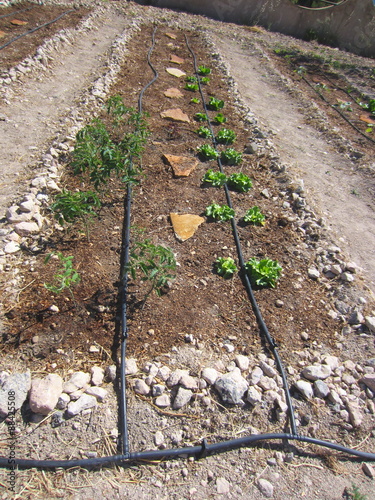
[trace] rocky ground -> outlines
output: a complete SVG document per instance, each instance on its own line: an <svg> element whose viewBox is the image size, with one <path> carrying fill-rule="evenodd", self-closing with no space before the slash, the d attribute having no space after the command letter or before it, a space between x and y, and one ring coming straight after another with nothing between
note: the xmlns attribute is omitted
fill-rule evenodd
<svg viewBox="0 0 375 500"><path fill-rule="evenodd" d="M374 98L374 62L260 29L225 25L202 18L127 3L96 6L86 4L51 38L45 33L16 61L17 51L5 52L1 108L4 160L2 281L2 359L0 413L7 417L9 389L16 392L15 434L9 432L14 420L5 418L0 426L4 458L12 447L19 458L81 458L116 454L118 438L117 401L118 324L116 318L116 300L123 206L121 183L112 180L88 239L81 227L66 232L54 222L49 206L60 189L87 189L87 181L71 175L70 163L77 131L95 114L105 120L101 105L110 95L121 94L126 104L136 106L140 90L153 76L145 61L154 23L159 27L152 57L160 77L143 98L151 135L142 159L144 178L136 189L133 204L133 240L141 234L173 249L179 265L175 278L161 298L151 294L144 305L145 285L136 280L129 282L128 414L130 451L189 446L252 434L289 431L285 393L271 353L260 336L239 276L226 281L211 270L217 256L236 256L229 223L207 223L203 211L211 201L224 202L223 192L200 184L209 165L196 157L196 147L201 144L193 117L201 108L184 88L185 82L164 70L171 67L193 74L192 60L184 39L186 33L200 63L212 68L211 81L204 91L225 101L226 127L236 130L236 148L244 152L240 170L254 180L251 194L231 192L237 215L241 218L250 205L258 204L266 215L266 227L250 227L240 221L237 228L247 256L278 258L284 270L276 289L255 290L258 303L285 362L299 433L367 451L374 450L375 376L373 277L373 205L374 179L372 118L357 102ZM269 443L198 460L191 458L89 472L82 470L63 472L16 471L16 496L9 489L9 474L2 470L3 498L80 498L95 497L218 498L352 498L356 489L372 498L374 467L315 446ZM73 294L51 295L42 284L53 280L54 268L43 263L51 249L73 257L82 279ZM181 241L170 221L170 213L194 215L203 219L189 240ZM355 131L332 109L343 102L342 92L350 87L352 109L348 115L359 130ZM191 174L182 177L163 155L188 157ZM167 120L162 115L169 108L184 110L186 117ZM324 93L328 106L310 86ZM226 167L229 175L237 169Z"/></svg>

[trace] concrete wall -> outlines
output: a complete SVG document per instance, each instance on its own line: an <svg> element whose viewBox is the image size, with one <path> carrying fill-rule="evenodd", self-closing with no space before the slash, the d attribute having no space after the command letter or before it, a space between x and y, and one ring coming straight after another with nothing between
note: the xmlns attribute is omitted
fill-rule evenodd
<svg viewBox="0 0 375 500"><path fill-rule="evenodd" d="M311 10L294 5L290 0L152 0L144 3L201 14L220 20L249 25L256 24L262 25L268 29L297 37L303 38L309 33L317 36L319 40L367 57L375 57L375 6L372 0L347 0L337 7L327 7L317 10Z"/></svg>

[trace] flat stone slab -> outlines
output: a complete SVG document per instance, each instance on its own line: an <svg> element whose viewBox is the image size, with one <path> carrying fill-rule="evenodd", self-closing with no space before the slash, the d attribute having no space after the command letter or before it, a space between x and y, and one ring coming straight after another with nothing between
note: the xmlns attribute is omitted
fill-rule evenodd
<svg viewBox="0 0 375 500"><path fill-rule="evenodd" d="M197 160L187 157L177 156L164 154L163 159L166 163L172 167L173 173L176 177L188 177L191 173L197 166L199 162Z"/></svg>
<svg viewBox="0 0 375 500"><path fill-rule="evenodd" d="M177 121L181 122L190 123L190 120L187 114L186 114L179 108L175 108L177 109L169 109L162 112L161 113L161 117L165 119L168 119L173 121Z"/></svg>
<svg viewBox="0 0 375 500"><path fill-rule="evenodd" d="M169 98L179 98L183 97L183 94L179 89L175 88L169 88L164 92L164 96L168 97Z"/></svg>
<svg viewBox="0 0 375 500"><path fill-rule="evenodd" d="M172 54L170 57L170 62L177 64L184 64L185 60L184 59L179 57L179 56Z"/></svg>
<svg viewBox="0 0 375 500"><path fill-rule="evenodd" d="M170 217L175 234L176 238L181 241L185 241L194 235L198 228L206 220L198 215L190 214L184 214L170 213Z"/></svg>
<svg viewBox="0 0 375 500"><path fill-rule="evenodd" d="M182 76L186 76L186 73L178 68L170 67L171 68L166 68L167 73L178 78L181 78Z"/></svg>

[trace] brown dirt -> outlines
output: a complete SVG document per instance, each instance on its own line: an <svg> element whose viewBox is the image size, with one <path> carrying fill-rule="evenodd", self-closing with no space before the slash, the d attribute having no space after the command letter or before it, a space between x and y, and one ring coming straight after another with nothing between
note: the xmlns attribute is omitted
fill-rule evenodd
<svg viewBox="0 0 375 500"><path fill-rule="evenodd" d="M230 340L238 353L257 356L263 343L240 278L225 280L213 271L213 261L219 256L237 256L229 223L205 222L192 238L183 243L176 240L168 217L171 212L201 214L211 201L226 203L222 190L202 186L201 179L207 168L215 168L213 163L201 162L188 178L174 178L170 168L161 160L164 153L196 157L196 147L203 142L194 132L198 125L191 117L202 107L189 101L196 95L184 90L184 82L166 73L171 53L186 59L181 67L188 75L193 73L192 61L183 37L184 31L165 24L159 27L153 59L160 77L143 98L151 135L142 160L143 175L140 185L135 187L132 208L132 243L144 235L155 243L171 247L178 262L176 277L161 298L152 293L142 309L140 304L147 290L147 284L130 280L129 293L129 331L128 354L143 362L155 358L168 359L172 347L178 347L187 356L175 359L177 365L185 363L197 372L204 358L223 356L222 342ZM33 270L24 262L21 269L29 286L20 293L18 305L8 304L2 350L8 366L16 360L26 365L34 372L50 372L54 362L58 373L66 373L68 369L88 369L93 364L117 360L118 337L117 306L124 190L118 181L112 180L105 195L103 206L92 225L89 242L81 228L55 234L49 239ZM345 341L344 354L340 344L342 323L328 316L337 299L367 295L366 281L357 280L356 288L332 282L325 285L305 278L307 269L314 261L314 249L324 243L319 232L312 238L304 237L293 221L299 214L283 207L288 190L285 176L274 171L272 159L266 155L245 155L240 167L225 167L228 174L240 170L253 178L253 189L245 194L232 192L233 204L239 219L252 205L259 205L268 218L264 228L237 224L246 259L253 257L277 259L283 266L283 275L276 289L256 290L256 297L271 333L277 341L285 365L296 366L302 350L316 350L361 361L375 355L372 339L352 333ZM149 498L156 495L152 477L156 474L166 483L161 492L171 498L194 498L193 488L206 497L216 497L208 478L210 467L239 486L228 496L234 498L260 498L254 483L272 452L261 449L235 452L218 459L210 457L205 464L188 462L189 478L177 484L170 462L154 467L143 466L94 476L106 498L126 497ZM357 475L356 464L330 462L331 468L341 475L336 477L307 453L298 465L310 472L304 474L285 466L274 498L333 498L354 480L371 492L371 485ZM189 417L177 419L176 423L185 429L185 440L195 443L208 436L212 441L243 433L250 423L264 432L279 430L281 423L265 410L258 411L227 409L208 415L197 405ZM224 99L227 125L237 133L236 149L242 151L254 133L249 125L244 123L236 101L205 38L194 30L185 31L200 63L213 68L210 84L203 89L209 95ZM148 23L129 45L129 55L124 62L111 94L120 94L127 105L136 106L139 92L153 75L146 65L146 49L150 44L152 28ZM367 415L362 429L350 434L326 407L311 407L296 396L295 403L300 413L318 424L304 427L305 434L338 441L349 446L363 441L362 449L371 451L374 439L370 435L373 417ZM149 448L156 429L175 425L129 393L129 420L132 449ZM42 285L52 280L54 266L44 264L44 257L51 250L74 256L74 263L81 276L81 282L74 290L74 302L68 293L53 297ZM89 429L91 439L105 428L101 441L94 447L99 454L112 453L114 446L108 440L109 426L115 426L116 403L114 395L104 417L97 412L88 424L83 416L80 423ZM41 426L21 447L23 456L57 457L49 427ZM50 477L49 498L58 494L87 499L93 492L82 475L74 476L69 490L66 477ZM87 441L67 424L62 439L74 439L64 451L65 456L78 456ZM159 112L177 106L189 114L191 124L175 124L162 119ZM87 181L71 176L68 158L61 157L60 162L66 164L63 187L87 189ZM272 35L262 32L249 35L246 29L228 27L228 34L239 33L260 45L268 43ZM363 152L363 165L371 163L373 148L352 135L356 150ZM185 334L193 334L204 354L193 354L185 349ZM335 114L329 114L331 129L337 125L344 139L350 131ZM162 94L168 87L178 87L185 96L171 101ZM373 177L369 167L359 172L370 187ZM88 354L88 347L94 343L102 347L100 354ZM336 487L327 492L322 477L327 481L336 481ZM309 341L301 341L300 332L309 332ZM53 303L59 307L60 313L53 313L48 309ZM333 157L341 143L335 138L335 148L329 154ZM279 147L283 134L281 130L274 142ZM167 31L176 35L175 41L164 35ZM261 193L266 188L272 196L265 198ZM284 65L277 59L277 68L284 72ZM276 299L282 299L284 307L276 307ZM112 479L111 488L105 484L106 476ZM319 81L328 82L318 69ZM39 449L43 438L47 443L44 450ZM86 493L76 493L83 483ZM313 99L313 95L304 90L306 99ZM31 340L36 334L40 338L35 345ZM150 12L137 7L137 14ZM294 77L287 66L285 75ZM223 49L224 41L214 40ZM41 481L25 473L25 478ZM105 312L99 312L99 306L106 306ZM213 31L215 23L206 22Z"/></svg>

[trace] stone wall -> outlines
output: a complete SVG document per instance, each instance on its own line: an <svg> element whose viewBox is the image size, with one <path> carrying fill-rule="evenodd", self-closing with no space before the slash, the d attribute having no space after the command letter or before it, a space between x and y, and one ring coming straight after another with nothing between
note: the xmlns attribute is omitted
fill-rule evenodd
<svg viewBox="0 0 375 500"><path fill-rule="evenodd" d="M294 5L290 0L155 0L139 2L151 4L156 6L182 10L205 15L223 21L228 21L247 25L258 24L263 26L270 30L301 38L308 36L324 43L331 44L345 50L368 57L375 57L375 6L372 0L347 0L338 6L322 8L318 10L312 10Z"/></svg>

